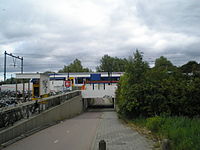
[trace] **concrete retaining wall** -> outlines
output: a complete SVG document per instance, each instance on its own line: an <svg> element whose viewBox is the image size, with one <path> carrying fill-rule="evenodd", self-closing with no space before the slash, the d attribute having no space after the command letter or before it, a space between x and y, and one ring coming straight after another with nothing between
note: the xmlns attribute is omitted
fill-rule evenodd
<svg viewBox="0 0 200 150"><path fill-rule="evenodd" d="M102 98L106 96L107 96L115 98L115 92L117 88L117 84L115 83L110 84L112 85L104 84L106 85L102 84L86 84L85 86L85 90L80 91L82 92L82 97L85 98Z"/></svg>
<svg viewBox="0 0 200 150"><path fill-rule="evenodd" d="M0 144L4 143L30 131L34 129L41 128L62 120L70 118L79 114L83 111L82 95L79 95L65 102L50 109L45 111L38 115L25 120L15 124L15 125L6 129L2 131L0 131Z"/></svg>

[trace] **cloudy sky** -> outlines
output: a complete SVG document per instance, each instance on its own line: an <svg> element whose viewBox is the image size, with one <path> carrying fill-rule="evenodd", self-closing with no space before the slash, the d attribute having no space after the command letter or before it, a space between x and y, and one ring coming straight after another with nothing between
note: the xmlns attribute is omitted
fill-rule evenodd
<svg viewBox="0 0 200 150"><path fill-rule="evenodd" d="M176 65L181 65L185 63L189 60L195 60L200 62L200 0L56 0L0 0L0 79L2 79L3 73L3 56L5 49L8 53L12 53L15 55L24 57L24 72L41 72L49 70L56 71L60 69L65 65L69 64L76 58L80 59L84 67L88 67L94 69L98 64L101 57L105 54L122 58L130 56L137 49L141 50L144 54L145 60L152 64L155 59L162 55L168 58ZM16 61L9 57L7 60L8 77L15 72L20 72L20 61ZM13 65L15 61L16 66Z"/></svg>

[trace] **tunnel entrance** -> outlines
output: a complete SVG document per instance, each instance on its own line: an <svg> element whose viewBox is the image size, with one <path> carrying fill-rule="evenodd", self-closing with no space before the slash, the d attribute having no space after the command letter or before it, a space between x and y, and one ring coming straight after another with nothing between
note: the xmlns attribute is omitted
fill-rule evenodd
<svg viewBox="0 0 200 150"><path fill-rule="evenodd" d="M114 98L110 97L104 97L102 98L89 98L87 99L87 103L88 107L86 107L90 109L91 107L92 109L97 108L114 108L115 101Z"/></svg>

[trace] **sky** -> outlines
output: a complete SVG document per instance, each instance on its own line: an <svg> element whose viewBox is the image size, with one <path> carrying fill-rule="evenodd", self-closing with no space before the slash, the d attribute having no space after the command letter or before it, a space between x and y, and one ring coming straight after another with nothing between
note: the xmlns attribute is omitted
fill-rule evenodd
<svg viewBox="0 0 200 150"><path fill-rule="evenodd" d="M56 0L0 0L0 80L3 79L4 51L24 58L24 72L32 72L57 71L65 65L72 63L74 59L78 58L82 62L83 66L94 70L102 56L106 54L114 57L125 58L132 56L137 48L144 54L144 59L152 66L156 58L163 56L167 57L173 64L179 66L184 64L191 60L200 61L200 0ZM15 72L20 72L20 61L7 56L7 78L14 76Z"/></svg>

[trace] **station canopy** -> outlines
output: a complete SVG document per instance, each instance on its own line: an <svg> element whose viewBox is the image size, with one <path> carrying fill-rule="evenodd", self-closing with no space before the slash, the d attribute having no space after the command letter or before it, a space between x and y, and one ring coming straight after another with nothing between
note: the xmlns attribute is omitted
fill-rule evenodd
<svg viewBox="0 0 200 150"><path fill-rule="evenodd" d="M21 73L17 74L16 75L16 79L40 79L42 75L44 78L44 76L49 77L47 74L41 73L22 73L24 74Z"/></svg>

